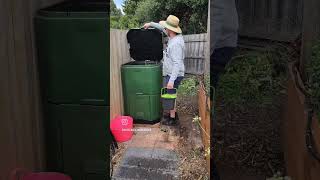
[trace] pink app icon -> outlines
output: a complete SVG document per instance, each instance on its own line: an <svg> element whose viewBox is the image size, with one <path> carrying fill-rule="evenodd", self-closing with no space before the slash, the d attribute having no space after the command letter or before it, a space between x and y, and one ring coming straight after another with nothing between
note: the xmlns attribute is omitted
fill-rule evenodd
<svg viewBox="0 0 320 180"><path fill-rule="evenodd" d="M121 119L121 122L123 126L127 126L128 124L128 119Z"/></svg>

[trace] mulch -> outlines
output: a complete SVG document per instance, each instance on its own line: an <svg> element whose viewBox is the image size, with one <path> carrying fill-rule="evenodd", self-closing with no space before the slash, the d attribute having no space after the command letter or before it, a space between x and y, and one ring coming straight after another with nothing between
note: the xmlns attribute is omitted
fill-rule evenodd
<svg viewBox="0 0 320 180"><path fill-rule="evenodd" d="M221 166L225 165L232 166L236 169L241 169L248 173L262 175L266 177L271 177L278 171L284 173L285 170L284 165L284 157L282 147L281 130L282 124L283 102L285 102L285 96L281 97L276 97L273 105L265 108L259 108L253 107L252 109L244 110L239 110L233 109L222 104L222 99L218 99L216 105L217 109L216 113L217 121L217 131L214 135L214 152L217 163Z"/></svg>

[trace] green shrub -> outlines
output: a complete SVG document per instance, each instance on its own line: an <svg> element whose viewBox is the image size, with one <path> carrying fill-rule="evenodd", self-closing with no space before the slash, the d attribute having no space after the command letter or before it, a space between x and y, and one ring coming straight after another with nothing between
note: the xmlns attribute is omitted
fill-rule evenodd
<svg viewBox="0 0 320 180"><path fill-rule="evenodd" d="M204 83L205 89L207 96L210 96L210 89L211 91L210 86L210 74L205 74L204 77Z"/></svg>
<svg viewBox="0 0 320 180"><path fill-rule="evenodd" d="M184 96L195 96L197 94L198 90L198 85L197 81L196 76L190 76L192 77L187 77L183 79L179 87L178 92L180 94Z"/></svg>
<svg viewBox="0 0 320 180"><path fill-rule="evenodd" d="M311 60L307 65L307 69L308 79L307 86L308 90L311 95L311 102L314 109L318 115L319 118L320 116L320 41L313 46Z"/></svg>
<svg viewBox="0 0 320 180"><path fill-rule="evenodd" d="M291 177L287 176L282 176L280 172L277 172L277 173L273 175L273 177L265 179L268 180L291 180Z"/></svg>
<svg viewBox="0 0 320 180"><path fill-rule="evenodd" d="M280 93L280 85L285 77L286 71L286 61L284 56L281 56L275 52L252 52L248 51L237 58L233 59L231 64L227 66L226 71L220 78L219 87L218 85L217 95L223 98L224 103L231 106L235 106L240 108L247 107L262 107L271 105L275 96Z"/></svg>

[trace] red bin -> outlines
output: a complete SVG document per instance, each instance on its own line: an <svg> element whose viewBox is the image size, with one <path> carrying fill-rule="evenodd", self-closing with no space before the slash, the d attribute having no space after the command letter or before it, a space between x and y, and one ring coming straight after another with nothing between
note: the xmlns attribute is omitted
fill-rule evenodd
<svg viewBox="0 0 320 180"><path fill-rule="evenodd" d="M123 142L128 141L132 138L133 134L133 130L132 132L133 126L133 118L129 116L118 116L112 120L110 124L110 128L112 133L114 137L117 142Z"/></svg>

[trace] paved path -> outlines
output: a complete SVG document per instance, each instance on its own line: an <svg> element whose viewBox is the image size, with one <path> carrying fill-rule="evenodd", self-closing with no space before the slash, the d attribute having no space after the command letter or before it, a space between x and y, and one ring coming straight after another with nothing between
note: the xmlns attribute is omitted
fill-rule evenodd
<svg viewBox="0 0 320 180"><path fill-rule="evenodd" d="M131 141L127 142L128 146L121 160L119 167L115 171L113 178L115 180L130 180L134 179L145 180L174 180L178 179L179 174L178 170L178 166L179 158L176 152L174 151L178 144L179 138L179 133L173 128L161 128L157 125L149 126L151 125L139 125L134 128L148 131L136 131Z"/></svg>

